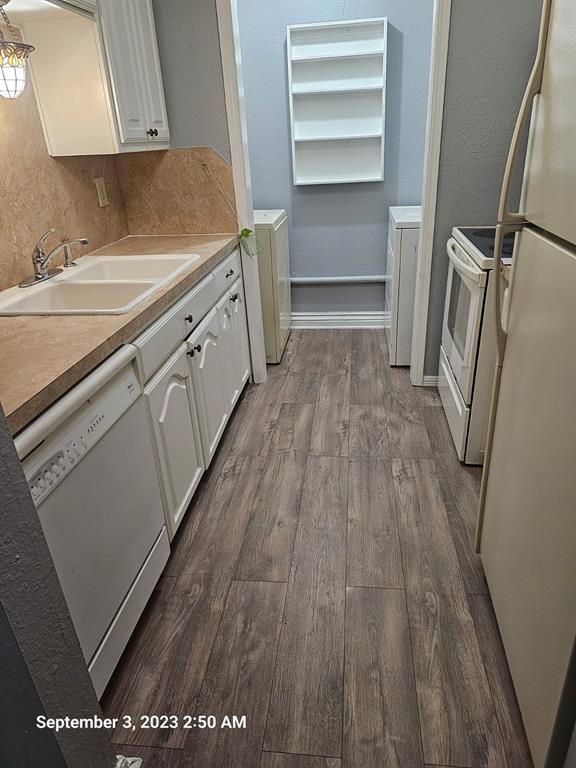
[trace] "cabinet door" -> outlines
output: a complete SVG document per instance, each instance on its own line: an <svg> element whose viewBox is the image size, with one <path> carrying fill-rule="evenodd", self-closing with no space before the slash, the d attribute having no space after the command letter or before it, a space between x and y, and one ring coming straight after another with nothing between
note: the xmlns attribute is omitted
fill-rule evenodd
<svg viewBox="0 0 576 768"><path fill-rule="evenodd" d="M245 299L242 280L239 280L231 290L231 294L230 301L233 306L232 313L233 323L234 345L236 356L237 384L240 393L244 385L249 379L251 369L247 323L246 314Z"/></svg>
<svg viewBox="0 0 576 768"><path fill-rule="evenodd" d="M233 311L234 304L230 299L232 292L228 291L217 305L218 318L220 331L220 355L223 379L222 380L224 395L227 408L231 411L240 393L241 386L239 382L235 333Z"/></svg>
<svg viewBox="0 0 576 768"><path fill-rule="evenodd" d="M172 356L149 383L145 389L153 426L164 497L167 526L172 539L181 521L204 470L204 465L191 377L186 345L182 345L178 351Z"/></svg>
<svg viewBox="0 0 576 768"><path fill-rule="evenodd" d="M137 25L136 30L140 60L140 75L143 80L143 92L146 110L147 130L158 131L157 135L151 138L152 142L161 140L166 141L170 138L163 86L152 5L152 0L140 0L136 6Z"/></svg>
<svg viewBox="0 0 576 768"><path fill-rule="evenodd" d="M141 64L140 46L141 46L140 18L142 14L141 4L132 0L100 0L100 17L109 70L121 143L138 142L147 142L148 119L146 102L143 87L144 82ZM156 55L155 49L150 55Z"/></svg>
<svg viewBox="0 0 576 768"><path fill-rule="evenodd" d="M208 466L215 452L226 423L229 412L224 395L220 347L220 330L217 309L213 308L207 317L187 341L193 375L194 388L198 409L199 422L206 467Z"/></svg>

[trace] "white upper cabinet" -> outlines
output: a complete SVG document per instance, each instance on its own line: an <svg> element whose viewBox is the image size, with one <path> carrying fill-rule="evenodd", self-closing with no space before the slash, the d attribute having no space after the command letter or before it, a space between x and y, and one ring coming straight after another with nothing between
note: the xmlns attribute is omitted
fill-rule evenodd
<svg viewBox="0 0 576 768"><path fill-rule="evenodd" d="M37 48L31 66L32 79L49 151L52 156L106 154L168 148L169 132L151 0L100 0L93 13L87 13L91 4L84 2L80 13L54 8L54 13L27 21L22 25L25 39Z"/></svg>
<svg viewBox="0 0 576 768"><path fill-rule="evenodd" d="M117 116L119 130L122 142L133 142L146 143L155 139L168 142L169 133L151 0L100 0L100 18Z"/></svg>
<svg viewBox="0 0 576 768"><path fill-rule="evenodd" d="M109 68L110 78L120 137L121 142L147 142L148 118L144 92L145 86L142 80L141 56L138 49L141 44L141 36L139 30L139 21L142 5L134 0L101 0L101 26Z"/></svg>
<svg viewBox="0 0 576 768"><path fill-rule="evenodd" d="M170 137L165 102L162 77L158 52L154 18L151 0L145 2L138 5L137 19L139 34L139 42L138 49L143 52L142 69L145 84L144 93L146 108L148 130L154 131L154 139L168 141Z"/></svg>

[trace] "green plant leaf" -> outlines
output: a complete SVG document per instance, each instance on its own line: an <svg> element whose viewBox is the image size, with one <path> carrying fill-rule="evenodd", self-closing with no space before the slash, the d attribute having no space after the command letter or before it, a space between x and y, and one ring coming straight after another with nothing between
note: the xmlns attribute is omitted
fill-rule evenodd
<svg viewBox="0 0 576 768"><path fill-rule="evenodd" d="M254 233L253 232L252 230L248 228L243 228L240 233L240 237L245 238L247 238Z"/></svg>

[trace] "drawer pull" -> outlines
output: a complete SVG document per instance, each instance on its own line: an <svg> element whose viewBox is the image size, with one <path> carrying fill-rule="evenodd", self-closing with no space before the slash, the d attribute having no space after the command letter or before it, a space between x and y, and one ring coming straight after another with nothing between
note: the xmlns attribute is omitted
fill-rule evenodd
<svg viewBox="0 0 576 768"><path fill-rule="evenodd" d="M236 293L230 297L230 299L232 302L236 302L239 297L238 293Z"/></svg>
<svg viewBox="0 0 576 768"><path fill-rule="evenodd" d="M195 352L200 352L201 350L201 345L199 344L197 345L195 345L192 349L188 350L187 354L192 357L195 355Z"/></svg>
<svg viewBox="0 0 576 768"><path fill-rule="evenodd" d="M232 269L231 269L226 273L225 278L228 278L234 274L234 270Z"/></svg>
<svg viewBox="0 0 576 768"><path fill-rule="evenodd" d="M193 323L193 316L190 314L184 317L185 321L189 323Z"/></svg>

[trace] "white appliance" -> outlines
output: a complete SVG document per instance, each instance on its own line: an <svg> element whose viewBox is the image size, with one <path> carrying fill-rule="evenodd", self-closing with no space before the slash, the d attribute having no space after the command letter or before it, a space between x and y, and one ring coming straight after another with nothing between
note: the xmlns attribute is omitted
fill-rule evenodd
<svg viewBox="0 0 576 768"><path fill-rule="evenodd" d="M257 242L260 288L261 292L266 357L267 363L279 363L290 334L292 318L289 248L288 216L284 209L276 210L254 210L255 231Z"/></svg>
<svg viewBox="0 0 576 768"><path fill-rule="evenodd" d="M519 229L511 277L509 308L505 329L500 319L498 296L494 300L498 346L498 360L479 515L478 543L535 767L552 768L563 765L576 714L576 477L574 457L576 453L576 102L576 17L574 0L545 0L537 61L521 109L509 155L500 204L498 244L504 231ZM508 210L509 189L522 131L532 114L520 214ZM499 267L499 250L497 246L495 270Z"/></svg>
<svg viewBox="0 0 576 768"><path fill-rule="evenodd" d="M494 256L496 227L455 227L447 244L449 263L439 364L438 389L459 459L464 463L482 465L484 458L494 365L496 360L496 345L494 333L494 303L492 295L495 289ZM504 246L507 252L502 261L507 265L511 264L515 234L511 233L506 236Z"/></svg>
<svg viewBox="0 0 576 768"><path fill-rule="evenodd" d="M390 366L409 366L411 361L411 348L419 236L421 223L421 206L389 207L388 247L387 254L387 274L391 273L392 279L386 282L386 309L391 312L391 324L388 337Z"/></svg>
<svg viewBox="0 0 576 768"><path fill-rule="evenodd" d="M146 408L135 365L136 347L126 345L67 394L14 439L16 446L96 692L100 697L168 559L169 546Z"/></svg>

